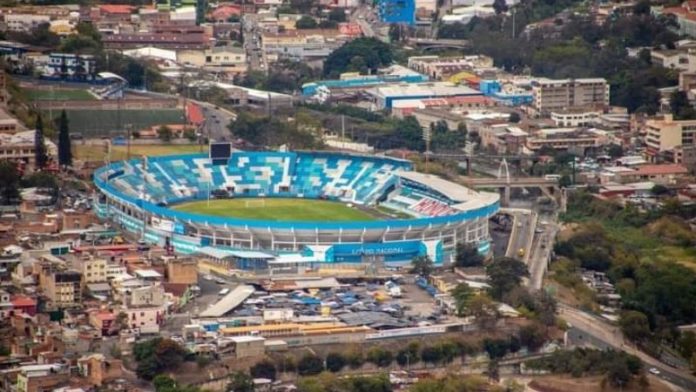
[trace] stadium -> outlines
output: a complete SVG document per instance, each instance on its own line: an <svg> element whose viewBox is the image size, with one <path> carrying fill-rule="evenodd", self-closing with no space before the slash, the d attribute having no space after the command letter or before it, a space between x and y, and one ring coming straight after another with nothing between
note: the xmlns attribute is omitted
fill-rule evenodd
<svg viewBox="0 0 696 392"><path fill-rule="evenodd" d="M212 144L209 154L177 155L136 159L113 163L95 170L94 181L98 191L94 209L101 219L108 220L148 242L173 248L177 253L188 254L205 252L223 255L229 252L239 258L313 261L319 263L381 263L386 266L408 263L413 257L427 255L439 264L451 261L454 247L459 242L474 243L483 254L490 248L488 218L499 210L499 194L474 191L436 176L416 172L409 161L379 156L368 156L329 152L255 152L233 151L228 144Z"/></svg>

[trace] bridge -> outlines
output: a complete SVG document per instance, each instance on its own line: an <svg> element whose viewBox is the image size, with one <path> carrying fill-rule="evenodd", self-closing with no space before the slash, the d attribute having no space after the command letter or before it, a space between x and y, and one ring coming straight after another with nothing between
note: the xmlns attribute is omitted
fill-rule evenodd
<svg viewBox="0 0 696 392"><path fill-rule="evenodd" d="M465 49L470 47L470 44L468 40L458 39L442 39L420 38L409 38L407 42L411 45L424 48L423 49L447 48L460 49Z"/></svg>

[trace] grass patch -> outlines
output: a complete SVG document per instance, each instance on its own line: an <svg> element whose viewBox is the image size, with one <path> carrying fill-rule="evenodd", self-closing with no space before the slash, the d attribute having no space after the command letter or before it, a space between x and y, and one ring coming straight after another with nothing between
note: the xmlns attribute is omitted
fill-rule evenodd
<svg viewBox="0 0 696 392"><path fill-rule="evenodd" d="M201 152L201 146L197 145L131 145L131 157L134 158L144 156L155 156L196 153ZM73 148L77 158L84 161L97 161L101 162L105 161L107 152L105 147L97 145L74 145ZM112 146L111 161L123 160L127 158L127 146ZM206 144L202 148L202 152L207 153L208 149Z"/></svg>
<svg viewBox="0 0 696 392"><path fill-rule="evenodd" d="M97 99L89 91L81 89L25 89L27 96L31 101L67 101L71 100L76 101L91 101Z"/></svg>
<svg viewBox="0 0 696 392"><path fill-rule="evenodd" d="M414 216L401 211L384 206L381 205L376 207L377 210L391 217L398 219L410 219L414 217Z"/></svg>
<svg viewBox="0 0 696 392"><path fill-rule="evenodd" d="M324 200L283 198L239 198L237 199L211 200L208 206L208 201L199 201L181 204L172 208L176 210L203 215L277 221L373 221L374 217L359 209L349 207L343 203Z"/></svg>

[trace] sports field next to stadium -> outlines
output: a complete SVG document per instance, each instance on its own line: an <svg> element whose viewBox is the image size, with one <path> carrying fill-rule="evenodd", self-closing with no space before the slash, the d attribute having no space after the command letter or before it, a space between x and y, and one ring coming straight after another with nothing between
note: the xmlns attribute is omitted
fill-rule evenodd
<svg viewBox="0 0 696 392"><path fill-rule="evenodd" d="M238 198L234 199L210 200L209 205L207 200L185 203L172 207L176 210L203 215L236 218L277 221L373 221L375 217L360 209L338 202L323 200L287 198Z"/></svg>

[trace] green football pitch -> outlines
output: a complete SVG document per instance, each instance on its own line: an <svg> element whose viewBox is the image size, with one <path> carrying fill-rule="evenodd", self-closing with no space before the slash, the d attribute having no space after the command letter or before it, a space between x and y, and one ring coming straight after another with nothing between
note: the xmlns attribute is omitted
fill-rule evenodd
<svg viewBox="0 0 696 392"><path fill-rule="evenodd" d="M360 209L338 202L323 200L283 198L238 198L234 199L221 199L206 201L197 201L173 206L174 210L204 215L250 219L280 221L368 221L375 220L375 217Z"/></svg>

